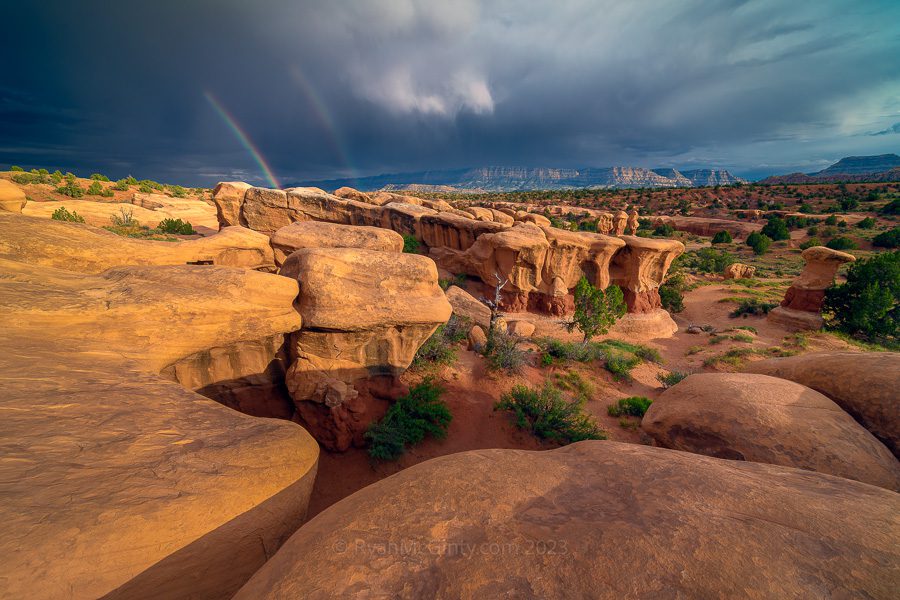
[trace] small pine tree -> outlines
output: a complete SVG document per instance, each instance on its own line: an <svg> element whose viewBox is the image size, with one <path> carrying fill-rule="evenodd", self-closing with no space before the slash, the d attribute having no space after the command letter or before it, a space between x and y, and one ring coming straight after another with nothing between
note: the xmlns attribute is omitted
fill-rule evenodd
<svg viewBox="0 0 900 600"><path fill-rule="evenodd" d="M724 230L716 233L712 239L712 244L729 244L733 242L733 239L729 232Z"/></svg>
<svg viewBox="0 0 900 600"><path fill-rule="evenodd" d="M576 286L574 295L575 305L575 310L572 321L567 325L569 331L577 329L583 333L583 342L588 342L592 337L607 333L616 320L625 314L626 306L622 290L617 286L609 286L605 291L590 284L586 278L582 277Z"/></svg>

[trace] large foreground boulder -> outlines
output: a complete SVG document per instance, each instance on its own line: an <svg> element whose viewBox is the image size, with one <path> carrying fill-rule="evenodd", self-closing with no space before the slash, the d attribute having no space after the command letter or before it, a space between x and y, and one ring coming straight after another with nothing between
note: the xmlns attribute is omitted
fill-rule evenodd
<svg viewBox="0 0 900 600"><path fill-rule="evenodd" d="M664 447L728 459L745 460L807 469L860 481L896 491L900 490L900 464L888 449L833 402L818 392L797 383L764 375L727 373L693 374L664 392L649 408L642 421L641 427Z"/></svg>
<svg viewBox="0 0 900 600"><path fill-rule="evenodd" d="M236 349L242 342L282 335L300 327L300 318L292 306L298 290L295 282L271 274L211 266L120 266L95 275L0 258L0 410L0 518L3 534L0 538L0 596L12 598L228 598L304 520L318 461L318 445L302 428L288 421L255 418L239 413L160 377L158 372L186 357L211 348L236 348L235 358L247 355ZM73 232L71 245L77 245L83 226L59 223ZM77 251L62 245L63 255Z"/></svg>
<svg viewBox="0 0 900 600"><path fill-rule="evenodd" d="M589 441L550 451L482 450L450 455L419 464L363 489L329 508L302 527L236 596L237 600L356 597L424 598L782 598L819 596L894 599L899 583L900 494L828 475L769 465L722 460L669 450L620 443Z"/></svg>
<svg viewBox="0 0 900 600"><path fill-rule="evenodd" d="M747 367L750 372L764 374L794 381L818 391L830 398L885 444L896 456L900 458L900 353L882 352L843 352L812 353L793 357L771 359L752 363Z"/></svg>
<svg viewBox="0 0 900 600"><path fill-rule="evenodd" d="M303 320L303 329L291 335L291 365L285 379L301 420L322 444L332 450L346 450L353 442L362 443L362 433L387 405L375 400L395 397L398 389L397 377L408 367L419 347L451 313L451 307L437 283L437 270L434 262L424 256L369 250L334 248L296 250L285 262L280 273L300 283L300 294L297 305Z"/></svg>

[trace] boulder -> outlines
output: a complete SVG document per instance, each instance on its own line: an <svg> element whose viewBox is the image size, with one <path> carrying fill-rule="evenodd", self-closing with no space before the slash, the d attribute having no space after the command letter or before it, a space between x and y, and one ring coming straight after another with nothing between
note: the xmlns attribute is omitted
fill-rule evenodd
<svg viewBox="0 0 900 600"><path fill-rule="evenodd" d="M97 273L114 266L127 265L167 265L206 264L264 270L275 270L273 252L267 236L242 227L227 227L209 237L175 242L140 240L119 236L105 230L86 225L4 213L0 213L0 255L38 265L61 268L84 273Z"/></svg>
<svg viewBox="0 0 900 600"><path fill-rule="evenodd" d="M251 229L267 234L271 234L283 227L289 225L296 220L304 220L298 217L297 211L288 206L287 194L284 190L252 187L245 192L244 200L241 211L241 222Z"/></svg>
<svg viewBox="0 0 900 600"><path fill-rule="evenodd" d="M494 221L493 214L490 209L477 206L467 206L467 212L471 213L476 220L490 222Z"/></svg>
<svg viewBox="0 0 900 600"><path fill-rule="evenodd" d="M895 456L900 457L900 404L897 391L900 387L900 353L882 352L856 352L836 351L805 354L800 356L772 359L750 363L747 368L750 372L768 375L793 381L813 389L829 397L889 448Z"/></svg>
<svg viewBox="0 0 900 600"><path fill-rule="evenodd" d="M542 227L551 227L551 222L547 217L533 213L525 213L516 219L524 223L530 223Z"/></svg>
<svg viewBox="0 0 900 600"><path fill-rule="evenodd" d="M287 372L286 383L302 421L326 448L345 451L353 443L361 444L364 431L387 405L377 400L389 400L398 390L397 378L409 365L419 347L451 313L451 307L437 283L437 270L434 262L424 256L369 250L334 248L296 250L285 262L279 274L299 282L300 292L297 306L304 323L303 329L291 335L291 365Z"/></svg>
<svg viewBox="0 0 900 600"><path fill-rule="evenodd" d="M727 280L734 279L739 279L752 278L755 273L756 267L746 265L739 263L734 263L725 267L723 274L723 279Z"/></svg>
<svg viewBox="0 0 900 600"><path fill-rule="evenodd" d="M26 204L26 197L24 191L12 182L4 179L0 179L0 211L17 213L21 213Z"/></svg>
<svg viewBox="0 0 900 600"><path fill-rule="evenodd" d="M352 188L344 186L334 191L333 195L341 198L368 203L374 203L370 195Z"/></svg>
<svg viewBox="0 0 900 600"><path fill-rule="evenodd" d="M535 325L529 321L515 320L508 321L507 330L508 333L519 337L531 337L535 330Z"/></svg>
<svg viewBox="0 0 900 600"><path fill-rule="evenodd" d="M625 235L628 224L629 216L625 211L620 210L615 213L613 217L613 223L614 235L619 236Z"/></svg>
<svg viewBox="0 0 900 600"><path fill-rule="evenodd" d="M359 491L325 510L303 527L235 596L235 600L354 597L426 598L690 598L723 597L786 598L816 595L893 599L899 585L900 495L880 488L817 473L763 464L726 461L658 448L607 441L587 441L544 452L492 449L458 453L417 464Z"/></svg>
<svg viewBox="0 0 900 600"><path fill-rule="evenodd" d="M477 352L482 352L487 343L487 336L481 326L475 325L470 330L467 336L467 348L472 351Z"/></svg>
<svg viewBox="0 0 900 600"><path fill-rule="evenodd" d="M467 319L487 330L490 322L491 311L486 305L458 286L450 286L445 293L446 297L450 304L454 314Z"/></svg>
<svg viewBox="0 0 900 600"><path fill-rule="evenodd" d="M843 263L856 261L854 255L820 246L805 249L801 254L806 263L800 275L787 290L781 305L770 312L767 318L792 330L821 329L824 323L820 313L826 289L832 285L838 269Z"/></svg>
<svg viewBox="0 0 900 600"><path fill-rule="evenodd" d="M515 218L506 213L496 209L490 208L490 211L493 217L493 221L507 226L511 226L515 223Z"/></svg>
<svg viewBox="0 0 900 600"><path fill-rule="evenodd" d="M120 266L96 275L33 264L7 245L0 260L0 370L4 419L0 420L0 517L2 524L0 575L3 596L13 598L229 598L304 521L318 461L318 444L300 427L285 420L250 418L158 376L169 365L212 348L232 348L238 361L247 357L240 344L281 336L300 327L300 318L292 305L297 293L297 283L271 274L212 266ZM58 223L74 234L67 247L59 239L58 252L76 255L84 226ZM256 367L236 364L232 373ZM110 245L108 261L114 259L117 246ZM28 218L12 216L21 224Z"/></svg>
<svg viewBox="0 0 900 600"><path fill-rule="evenodd" d="M644 415L641 426L658 444L664 447L722 458L766 463L811 470L856 480L896 491L900 490L900 463L882 444L836 404L820 393L794 382L765 375L736 373L704 373L692 375L662 393Z"/></svg>
<svg viewBox="0 0 900 600"><path fill-rule="evenodd" d="M274 251L274 260L279 267L289 255L297 250L305 248L355 248L402 253L404 241L401 235L389 230L375 227L342 225L315 221L302 221L293 223L276 231L271 238L271 244Z"/></svg>

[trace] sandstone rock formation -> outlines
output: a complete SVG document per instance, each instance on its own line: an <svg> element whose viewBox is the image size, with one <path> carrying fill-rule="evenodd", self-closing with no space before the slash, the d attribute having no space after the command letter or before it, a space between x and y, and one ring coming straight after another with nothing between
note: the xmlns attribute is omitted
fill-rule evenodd
<svg viewBox="0 0 900 600"><path fill-rule="evenodd" d="M467 348L472 351L478 352L482 352L487 343L487 337L485 331L479 326L475 325L470 330L467 336Z"/></svg>
<svg viewBox="0 0 900 600"><path fill-rule="evenodd" d="M856 261L854 255L820 246L805 249L801 254L806 263L800 275L786 292L781 305L770 311L767 318L771 321L780 324L793 330L812 329L821 329L824 323L820 313L826 289L832 285L838 269L843 263Z"/></svg>
<svg viewBox="0 0 900 600"><path fill-rule="evenodd" d="M624 211L620 210L614 214L613 221L614 235L621 236L625 234L628 224L628 214Z"/></svg>
<svg viewBox="0 0 900 600"><path fill-rule="evenodd" d="M480 450L451 455L421 463L366 488L330 507L304 526L238 593L235 600L353 597L432 598L600 598L803 597L820 590L827 595L892 599L898 587L900 495L880 488L817 473L763 464L729 461L631 444L589 441L550 451Z"/></svg>
<svg viewBox="0 0 900 600"><path fill-rule="evenodd" d="M20 213L26 204L26 197L24 192L17 186L13 183L4 179L0 179L0 211Z"/></svg>
<svg viewBox="0 0 900 600"><path fill-rule="evenodd" d="M488 307L469 293L457 286L450 286L445 293L446 297L452 308L453 314L469 320L474 324L479 326L486 330L489 326L491 313Z"/></svg>
<svg viewBox="0 0 900 600"><path fill-rule="evenodd" d="M735 238L744 238L754 231L760 231L763 225L759 223L752 223L745 221L721 219L705 217L673 216L655 216L651 217L654 227L666 224L671 225L676 231L683 231L696 235L710 237L721 231L726 231ZM745 211L751 214L755 211Z"/></svg>
<svg viewBox="0 0 900 600"><path fill-rule="evenodd" d="M750 363L747 369L751 372L768 375L794 381L820 392L831 399L886 445L896 456L900 458L900 403L897 398L900 387L900 354L888 352L838 352L811 353L799 356L773 359Z"/></svg>
<svg viewBox="0 0 900 600"><path fill-rule="evenodd" d="M187 263L207 264L273 271L275 267L272 249L266 236L242 227L228 227L216 234L198 239L173 242L138 240L119 236L107 231L89 226L0 212L0 256L7 256L33 264L55 267L86 273L96 273L117 265L183 265Z"/></svg>
<svg viewBox="0 0 900 600"><path fill-rule="evenodd" d="M513 320L508 322L507 331L509 334L521 337L531 337L535 330L535 325L531 322L520 320Z"/></svg>
<svg viewBox="0 0 900 600"><path fill-rule="evenodd" d="M739 263L733 263L733 264L726 266L723 272L723 279L728 280L735 279L753 278L757 267L750 266Z"/></svg>
<svg viewBox="0 0 900 600"><path fill-rule="evenodd" d="M240 214L243 203L245 192L253 186L244 182L219 182L213 190L213 200L216 208L218 221L221 227L244 225L241 221Z"/></svg>
<svg viewBox="0 0 900 600"><path fill-rule="evenodd" d="M836 404L818 392L797 383L764 375L727 373L693 374L665 391L653 403L643 418L641 427L664 447L722 458L767 463L811 470L856 480L896 491L900 490L900 463L882 444Z"/></svg>
<svg viewBox="0 0 900 600"><path fill-rule="evenodd" d="M355 248L393 252L402 252L404 243L401 235L387 229L363 226L350 226L314 221L306 221L293 223L276 231L270 238L276 264L280 266L291 252L304 248Z"/></svg>
<svg viewBox="0 0 900 600"><path fill-rule="evenodd" d="M380 417L386 405L375 400L397 396L397 376L408 367L419 347L451 313L451 307L437 283L437 271L434 262L423 256L367 250L331 248L297 250L285 261L280 274L300 282L298 308L303 320L303 329L291 335L291 365L287 374L286 383L302 420L325 447L335 450L346 450L353 442L362 443L362 434L372 421Z"/></svg>
<svg viewBox="0 0 900 600"><path fill-rule="evenodd" d="M636 235L639 227L639 215L636 210L631 210L633 211L629 214L627 234L631 235Z"/></svg>
<svg viewBox="0 0 900 600"><path fill-rule="evenodd" d="M56 268L70 252L77 256L89 227L44 221L44 228L30 228L35 219L13 215L0 218L0 376L4 382L0 402L5 417L0 421L0 479L3 483L0 577L4 596L46 598L229 597L304 520L318 459L317 443L300 427L290 422L245 416L161 378L158 373L187 356L278 335L300 327L300 318L292 306L297 283L271 274L210 266L120 266L92 275L79 258L73 271ZM44 230L53 231L43 264L32 264ZM105 261L130 259L115 253L122 247L110 243ZM33 233L34 244L21 239Z"/></svg>

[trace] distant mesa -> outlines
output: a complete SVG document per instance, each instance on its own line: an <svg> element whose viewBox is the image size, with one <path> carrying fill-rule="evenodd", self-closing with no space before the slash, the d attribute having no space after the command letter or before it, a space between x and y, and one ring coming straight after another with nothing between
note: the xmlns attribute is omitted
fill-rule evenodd
<svg viewBox="0 0 900 600"><path fill-rule="evenodd" d="M900 181L900 157L896 154L885 154L883 155L845 157L823 170L813 173L793 173L785 175L769 177L761 181L762 184L834 183L843 182L887 182Z"/></svg>
<svg viewBox="0 0 900 600"><path fill-rule="evenodd" d="M724 185L746 182L725 170L707 169L680 171L672 168L660 169L648 169L639 167L617 166L617 167L573 169L506 167L486 167L387 174L365 177L328 180L287 185L312 185L327 189L349 186L364 191L387 190L412 190L418 192L485 191L490 192L518 191L544 189L605 188L664 188Z"/></svg>

